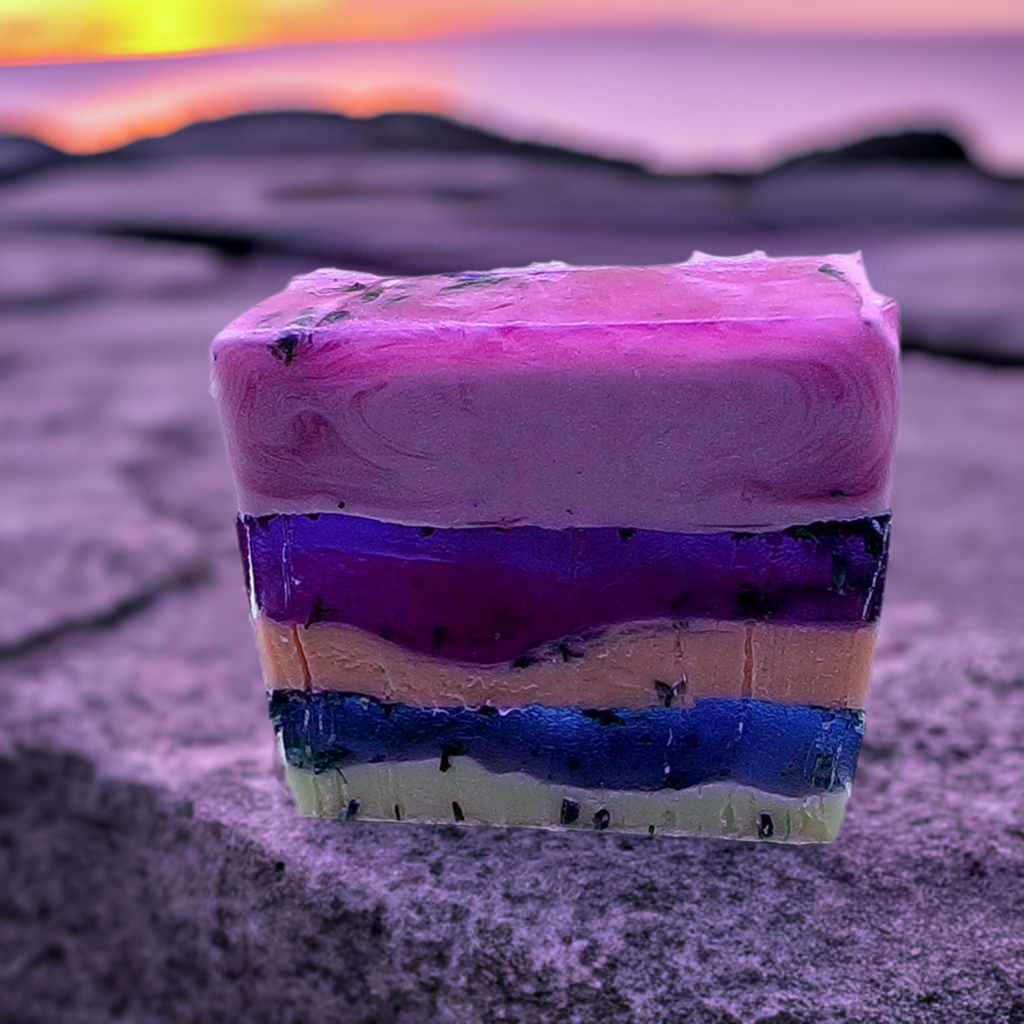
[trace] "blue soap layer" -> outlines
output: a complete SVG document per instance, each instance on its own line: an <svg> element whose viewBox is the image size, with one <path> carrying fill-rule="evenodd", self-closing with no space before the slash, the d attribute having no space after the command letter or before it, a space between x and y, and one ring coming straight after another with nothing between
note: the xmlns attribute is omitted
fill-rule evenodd
<svg viewBox="0 0 1024 1024"><path fill-rule="evenodd" d="M728 780L785 796L800 796L848 787L852 782L864 726L863 712L777 704L749 699L707 699L692 707L610 711L532 706L499 711L493 708L435 709L384 703L362 696L333 692L275 691L270 698L270 712L290 765L319 773L357 764L437 759L439 771L448 770L461 757L470 757L492 773L522 772L547 782L596 789L642 790L679 789Z"/></svg>

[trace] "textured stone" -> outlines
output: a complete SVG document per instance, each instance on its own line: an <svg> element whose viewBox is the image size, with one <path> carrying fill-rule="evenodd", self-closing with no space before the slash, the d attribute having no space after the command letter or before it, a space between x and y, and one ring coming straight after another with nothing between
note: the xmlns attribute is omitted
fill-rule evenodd
<svg viewBox="0 0 1024 1024"><path fill-rule="evenodd" d="M30 536L51 561L39 584L0 577L4 608L26 618L7 630L0 672L0 1018L21 1024L244 1020L248 1022L683 1021L710 1024L1024 1022L1024 644L1019 633L1024 607L1024 376L1019 372L908 355L896 471L890 576L864 747L846 824L833 848L796 849L671 839L306 821L295 816L278 768L232 533L234 498L208 391L208 339L235 315L280 286L293 263L238 262L174 295L137 291L0 310L4 537ZM84 575L83 545L92 537L126 554ZM51 603L41 616L20 593L30 584ZM104 250L110 269L137 256ZM152 562L130 563L131 552L155 549ZM61 579L85 579L70 594Z"/></svg>

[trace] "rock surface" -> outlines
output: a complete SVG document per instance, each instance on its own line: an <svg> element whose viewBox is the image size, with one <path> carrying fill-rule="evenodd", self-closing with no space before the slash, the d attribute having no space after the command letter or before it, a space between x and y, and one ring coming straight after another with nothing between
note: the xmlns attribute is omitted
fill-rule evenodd
<svg viewBox="0 0 1024 1024"><path fill-rule="evenodd" d="M544 157L523 172L517 153L365 153L353 157L245 158L245 166L217 155L58 163L0 187L0 470L5 485L0 540L0 1019L18 1024L248 1020L252 1022L681 1021L714 1024L818 1024L822 1022L1024 1022L1024 391L1024 371L908 354L899 444L891 573L864 750L848 820L836 846L795 849L659 838L305 821L295 817L276 762L232 533L234 500L208 385L207 343L220 326L326 253L307 251L310 224L368 265L399 271L549 258L680 258L692 246L657 199L666 182L621 167ZM912 247L968 230L950 199L943 219L885 234L885 244L926 280ZM818 248L827 231L789 225L783 214L760 235L747 224L740 248ZM984 293L964 285L958 301L967 340L994 359ZM364 182L354 199L281 200L287 181L342 180ZM855 209L860 180L834 164L818 172L822 193ZM979 267L992 258L993 237L1021 241L1008 212L975 230ZM953 191L950 161L915 166L918 193ZM842 237L867 250L885 232L849 213ZM923 289L920 315L941 324L949 295ZM250 247L200 245L199 234L225 231ZM987 182L981 192L1019 197L1021 185ZM1024 330L1021 314L1006 306L1007 338ZM102 220L132 209L132 229ZM694 202L688 215L728 216ZM762 208L785 212L782 196Z"/></svg>

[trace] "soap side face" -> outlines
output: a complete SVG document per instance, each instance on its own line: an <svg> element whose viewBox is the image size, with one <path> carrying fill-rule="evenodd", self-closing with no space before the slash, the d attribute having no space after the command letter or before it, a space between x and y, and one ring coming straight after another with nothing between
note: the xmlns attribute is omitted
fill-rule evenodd
<svg viewBox="0 0 1024 1024"><path fill-rule="evenodd" d="M240 318L214 342L214 380L240 500L238 532L272 718L300 812L344 819L498 824L797 842L832 842L841 824L857 759L885 576L898 391L896 305L872 291L855 257L774 260L754 255L653 268L574 268L558 265L412 279L319 270Z"/></svg>

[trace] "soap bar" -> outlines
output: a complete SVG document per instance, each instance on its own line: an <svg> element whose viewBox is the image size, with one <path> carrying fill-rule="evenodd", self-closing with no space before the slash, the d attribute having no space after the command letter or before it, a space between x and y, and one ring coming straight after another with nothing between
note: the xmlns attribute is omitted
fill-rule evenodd
<svg viewBox="0 0 1024 1024"><path fill-rule="evenodd" d="M775 259L755 254L654 267L574 267L559 263L408 279L324 269L304 276L230 325L213 343L213 382L239 498L238 537L271 713L299 811L344 819L473 823L812 842L836 838L856 766L885 577L898 394L898 316L895 303L871 290L858 255Z"/></svg>

